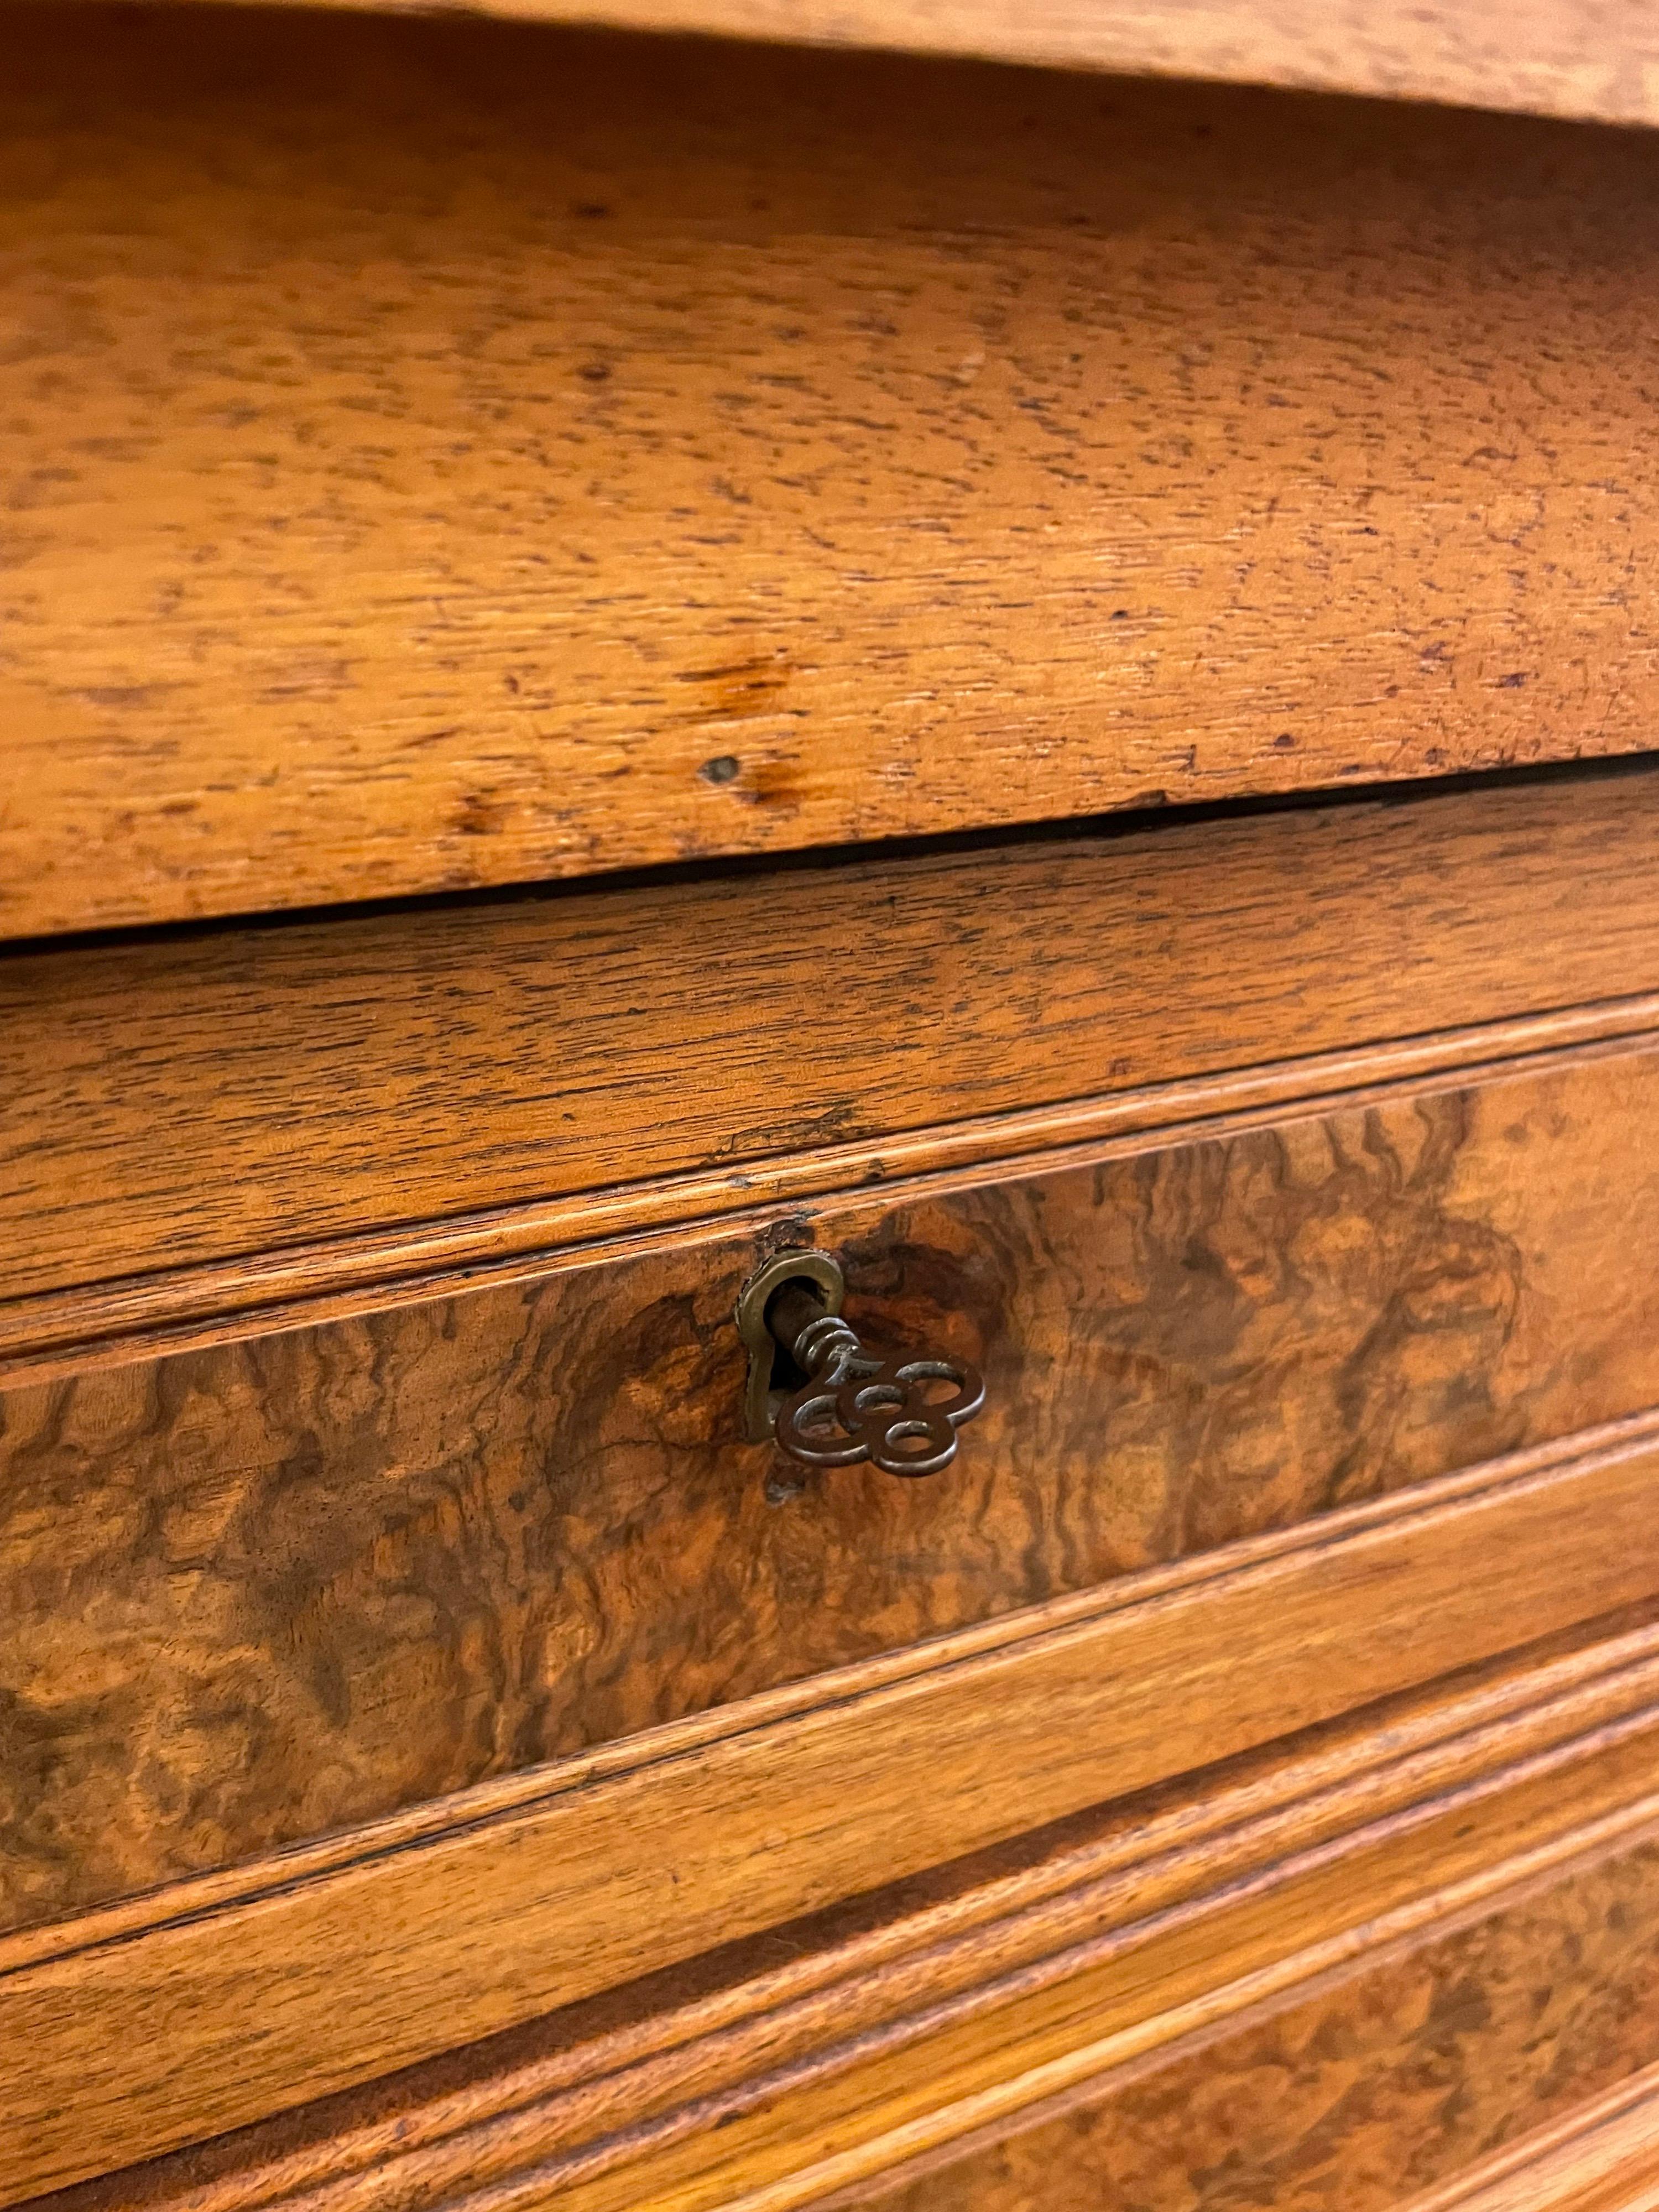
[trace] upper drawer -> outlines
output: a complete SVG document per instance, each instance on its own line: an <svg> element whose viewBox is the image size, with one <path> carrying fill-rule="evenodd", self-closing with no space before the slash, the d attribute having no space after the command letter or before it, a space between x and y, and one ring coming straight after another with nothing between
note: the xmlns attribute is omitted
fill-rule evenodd
<svg viewBox="0 0 1659 2212"><path fill-rule="evenodd" d="M1640 591L1659 515L1659 432L1638 369L1655 347L1659 145L1561 125L887 60L665 46L471 24L12 9L0 141L9 518L0 553L0 936L505 883L622 866L1644 746L1659 715L1655 638Z"/></svg>
<svg viewBox="0 0 1659 2212"><path fill-rule="evenodd" d="M598 1255L549 1255L507 1282L258 1334L202 1330L194 1346L0 1392L0 1932L293 1844L1159 1565L1184 1559L1659 1404L1659 1285L1633 1257L1659 1243L1659 1048L1652 1036L1474 1074L1459 1067L1320 1109L1304 1099L1196 1130L1100 1139L1012 1171L989 1164ZM988 1397L953 1465L920 1481L858 1464L809 1471L744 1431L746 1360L733 1308L760 1261L814 1245L845 1268L848 1317L876 1355L948 1354L981 1369ZM1493 1609L1496 1649L1540 1632ZM1644 1594L1659 1571L1650 1543L1629 1559ZM1598 1606L1567 1587L1550 1626Z"/></svg>
<svg viewBox="0 0 1659 2212"><path fill-rule="evenodd" d="M0 963L8 1149L0 1217L13 1295L0 1304L0 1926L37 1921L285 1845L1429 1478L1659 1402L1659 1315L1639 1258L1659 1236L1659 776L1625 772L964 854L17 956ZM732 1306L758 1261L807 1244L842 1261L853 1317L880 1351L939 1349L982 1366L990 1396L953 1470L915 1484L855 1468L787 1483L744 1431L745 1360Z"/></svg>

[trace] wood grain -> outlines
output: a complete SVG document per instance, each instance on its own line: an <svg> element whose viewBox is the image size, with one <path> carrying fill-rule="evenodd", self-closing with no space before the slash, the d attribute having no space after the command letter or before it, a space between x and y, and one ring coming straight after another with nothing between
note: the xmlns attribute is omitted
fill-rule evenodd
<svg viewBox="0 0 1659 2212"><path fill-rule="evenodd" d="M524 2191L532 2206L568 2205L571 2212L628 2212L641 2203L674 2203L695 2212L732 2206L776 2212L823 2202L826 2192L974 2119L994 2125L1042 2090L1054 2094L1123 2061L1144 2058L1180 2028L1216 2027L1248 1993L1260 2001L1352 1964L1355 1953L1419 1933L1425 1922L1468 1910L1517 1872L1504 1847L1565 1827L1571 1802L1560 1791L1583 1780L1591 1804L1620 1787L1589 1763L1580 1774L1559 1771L1532 1798L1523 1786L1483 1834L1465 1804L1425 1820L1408 1848L1371 1834L1323 1853L1318 1875L1304 1863L1264 1880L1235 1912L1173 1914L1163 1944L1115 1931L1077 1948L1065 1962L1070 1986L989 2019L985 2007L936 2008L933 2036L897 2034L854 2072L844 2045L813 2081L790 2068L726 2099L720 2138L686 2142L685 2115L658 2124L626 2163L592 2144L547 2164ZM1612 2043L1614 2063L1653 2044L1652 2014L1638 2027L1617 2017L1621 1990L1595 1991L1626 2034ZM1616 1904L1600 1941L1582 1946L1593 1974L1629 1930ZM1578 1844L1629 1841L1630 1815L1580 1826ZM1544 2033L1571 2043L1577 1988L1569 1985ZM1534 1842L1527 1871L1535 1877L1559 1869L1564 1846ZM1535 1967L1562 1979L1572 1954L1570 1937L1553 1958L1541 1947ZM1620 1782L1627 1793L1638 1759L1627 1756ZM1648 1799L1645 1831L1653 1837L1655 1800ZM1653 1742L1641 1754L1650 1780Z"/></svg>
<svg viewBox="0 0 1659 2212"><path fill-rule="evenodd" d="M629 2167L662 2147L662 2121L693 2103L726 2134L734 2092L757 2103L763 2078L831 2059L852 2040L892 2043L942 2002L993 2023L1009 1995L1009 1974L1058 1962L1062 1983L1079 1946L1171 1908L1212 1911L1224 1892L1334 1843L1338 1862L1352 1865L1356 1831L1434 1818L1452 1794L1487 1838L1492 1804L1527 1771L1576 1778L1613 1739L1641 1736L1652 1696L1659 1633L1652 1607L1477 1669L1207 1771L1200 1782L1166 1784L638 1981L390 2078L72 2193L74 2212L143 2212L185 2201L191 2212L241 2212L313 2199L328 2185L414 2211L430 2195L502 2186L605 2136L619 2136L612 2164ZM1505 1814L1504 1849L1513 1850L1516 1829Z"/></svg>
<svg viewBox="0 0 1659 2212"><path fill-rule="evenodd" d="M1102 2203L1129 2203L1154 2212L1214 2212L1247 2203L1291 2212L1378 2212L1640 2067L1659 2039L1659 1997L1651 1978L1655 1848L1650 1843L1445 1939L1424 1944L1225 2036L1202 2037L1181 2059L1062 2101L1042 2121L999 2142L985 2139L956 2160L933 2160L910 2180L878 2184L818 2200L827 2212L1095 2212ZM1579 2212L1637 2212L1651 2200L1645 2196L1554 2200ZM1491 2212L1530 2206L1525 2174L1512 2173ZM764 2196L727 2198L734 2212L761 2212ZM526 2212L555 2201L526 2194Z"/></svg>
<svg viewBox="0 0 1659 2212"><path fill-rule="evenodd" d="M1652 1425L1629 1424L1577 1458L1537 1454L1329 1518L1317 1533L1272 1537L1100 1594L686 1723L448 1802L441 1826L389 1823L311 1863L276 1857L246 1870L239 1889L221 1877L0 1943L0 2142L18 2145L7 2176L15 2194L116 2166L380 2075L701 1952L1320 1722L1659 1592L1650 1507L1656 1462ZM1486 1577L1501 1559L1506 1604L1492 1605Z"/></svg>
<svg viewBox="0 0 1659 2212"><path fill-rule="evenodd" d="M1644 1258L1659 1235L1659 1048L1649 1045L1168 1146L1127 1139L1062 1171L830 1201L770 1241L819 1243L842 1255L858 1322L878 1345L951 1349L983 1367L991 1400L947 1477L906 1485L865 1468L813 1477L742 1439L744 1355L731 1312L765 1246L747 1234L16 1389L0 1395L0 1802L6 1809L0 1917L11 1924L236 1860L1158 1563L1191 1555L1659 1402L1659 1295Z"/></svg>
<svg viewBox="0 0 1659 2212"><path fill-rule="evenodd" d="M10 9L0 204L9 344L0 928L8 936L538 879L611 867L1648 748L1659 712L1659 652L1639 588L1659 539L1659 423L1639 380L1659 316L1659 143L1508 118L860 58L307 13Z"/></svg>
<svg viewBox="0 0 1659 2212"><path fill-rule="evenodd" d="M1564 1866L1649 1827L1659 1646L1651 1620L1626 1632L1478 1674L1182 1784L1145 1795L626 1989L428 2066L74 2195L64 2209L362 2212L501 2201L601 2212L647 2202L698 2209L760 2198L776 2208L817 2200L825 2185L972 2131L995 2100L1004 2118L1073 2081L1164 2062L1200 2028L1214 2036L1269 1999L1481 1913L1519 1881L1558 1885Z"/></svg>
<svg viewBox="0 0 1659 2212"><path fill-rule="evenodd" d="M1412 1049L1452 1065L1655 1018L1610 1006L1579 1031L1516 1030L1516 1018L1659 991L1659 773L1648 767L1575 778L1016 845L277 928L234 929L0 958L0 1344L87 1329L82 1303L12 1311L31 1292L161 1271L143 1311L162 1320L194 1298L217 1312L250 1295L222 1272L199 1291L175 1279L182 1267L357 1236L361 1249L307 1252L254 1271L253 1299L475 1261L769 1199L790 1198L1408 1073ZM1136 1091L1255 1070L1256 1085L1137 1098ZM1407 1038L1364 1065L1261 1068Z"/></svg>
<svg viewBox="0 0 1659 2212"><path fill-rule="evenodd" d="M1644 0L473 0L480 12L522 19L888 49L1390 96L1631 124L1659 124L1659 34ZM403 7L407 0L368 0L367 4Z"/></svg>
<svg viewBox="0 0 1659 2212"><path fill-rule="evenodd" d="M1465 1088L1596 1048L1650 1046L1659 1031L1659 994L1646 994L1335 1053L968 1120L880 1139L774 1155L751 1166L707 1170L428 1221L0 1302L0 1387L36 1383L141 1359L426 1302L489 1285L521 1284L628 1258L670 1241L684 1254L727 1231L767 1241L799 1231L803 1202L878 1183L910 1198L1005 1178L1011 1164L1031 1176L1098 1163L1126 1149L1119 1140L1160 1132L1169 1141L1245 1134L1320 1104L1382 1105L1449 1077Z"/></svg>
<svg viewBox="0 0 1659 2212"><path fill-rule="evenodd" d="M1515 2141L1446 2185L1413 2200L1402 2212L1649 2212L1659 2179L1659 2067L1651 2067L1572 2112L1565 2119Z"/></svg>

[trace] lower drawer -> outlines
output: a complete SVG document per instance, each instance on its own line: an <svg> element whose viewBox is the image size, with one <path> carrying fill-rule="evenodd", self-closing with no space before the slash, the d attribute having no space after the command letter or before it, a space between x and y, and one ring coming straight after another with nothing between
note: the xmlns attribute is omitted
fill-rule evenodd
<svg viewBox="0 0 1659 2212"><path fill-rule="evenodd" d="M1102 1808L562 2010L428 2064L53 2201L53 2212L627 2212L659 2204L702 2212L825 2212L855 2206L998 2212L1122 2203L1170 2212L1231 2212L1243 2203L1312 2212L1637 2210L1659 2161L1659 1806L1651 1791L1659 1720L1659 1622L1652 1605L1591 1635L1566 1638ZM34 2122L35 2177L84 2169L110 2058L97 2051L65 2112ZM274 1975L237 2054L182 2119L198 2133L225 2114L224 2081L259 2061L287 2006ZM220 1935L218 1992L268 1936L251 1904ZM334 2021L362 2032L366 1978L353 1972L337 1988ZM475 1941L504 1966L509 1942L480 1897ZM430 1962L437 1929L384 1920ZM134 2142L131 2095L104 2139ZM173 2067L199 2065L189 2032L173 2037ZM151 1968L149 2021L166 2020L162 1977ZM168 2069L132 2055L126 2077ZM0 2022L17 2012L0 1983Z"/></svg>

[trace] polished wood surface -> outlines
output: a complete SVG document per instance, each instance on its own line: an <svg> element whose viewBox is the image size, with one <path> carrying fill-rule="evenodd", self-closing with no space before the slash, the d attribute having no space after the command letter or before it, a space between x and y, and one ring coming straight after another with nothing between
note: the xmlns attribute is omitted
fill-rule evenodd
<svg viewBox="0 0 1659 2212"><path fill-rule="evenodd" d="M1381 95L1632 124L1659 124L1659 33L1645 0L473 0L482 12L526 20L611 24L640 29L872 47ZM399 6L403 0L366 0L368 5Z"/></svg>
<svg viewBox="0 0 1659 2212"><path fill-rule="evenodd" d="M1621 1876L1601 1887L1650 1823L1659 1638L1650 1613L1593 1638L1549 1645L1182 1783L1103 1808L562 2012L384 2082L53 2202L64 2212L235 2212L327 2205L340 2212L481 2204L793 2206L924 2151L949 2157L990 2124L1039 2112L1059 2093L1185 2072L1195 2037L1239 2042L1264 2012L1324 1994L1322 2039L1347 2051L1394 2012L1369 2002L1398 1961L1443 1946L1466 1962L1461 2026L1496 2032L1438 2044L1443 2093L1486 2112L1507 2085L1512 2127L1528 2126L1629 2065L1650 2013L1651 1952ZM1587 2009L1564 1973L1520 2039L1512 1992L1484 2016L1467 1983L1498 1998L1475 1953L1446 1939L1510 1907L1519 1891L1546 1905L1533 1929L1603 1960L1624 1935L1620 1968ZM1309 2099L1270 2100L1256 2139L1295 2157ZM1339 2155L1364 2141L1366 2106L1356 2103L1353 2132L1329 2145ZM1426 2154L1467 2156L1468 2125ZM1584 2116L1589 2126L1632 2124L1618 2108ZM1610 1899L1611 1927L1582 1905L1596 1893ZM1512 1972L1517 1948L1506 1938L1497 1955Z"/></svg>
<svg viewBox="0 0 1659 2212"><path fill-rule="evenodd" d="M549 1771L453 1796L434 1810L0 1942L0 2136L13 2194L104 2171L386 2073L737 1939L1258 1746L1659 1593L1651 1501L1659 1446L1651 1419L1584 1439L1576 1452L1527 1455L1078 1599L1070 1599L568 1760ZM1553 1781L1541 1793L1550 1820L1571 1823L1580 1800ZM1652 1787L1652 1751L1621 1765L1636 1797ZM1491 1601L1492 1562L1502 1561L1503 1606Z"/></svg>
<svg viewBox="0 0 1659 2212"><path fill-rule="evenodd" d="M1511 2142L1452 2181L1414 2200L1403 2212L1649 2212L1659 2184L1659 2067L1650 2067L1573 2111L1564 2119Z"/></svg>
<svg viewBox="0 0 1659 2212"><path fill-rule="evenodd" d="M719 1168L241 1255L226 1260L0 1301L0 1385L41 1382L147 1358L433 1300L487 1285L524 1284L629 1257L672 1236L688 1249L725 1230L766 1240L800 1227L805 1201L874 1184L913 1192L1040 1173L1103 1158L1155 1132L1218 1135L1263 1127L1310 1102L1386 1097L1437 1080L1475 1084L1540 1055L1650 1039L1659 1029L1659 994L1647 994L1168 1083L1145 1085L860 1142L831 1144L726 1169Z"/></svg>
<svg viewBox="0 0 1659 2212"><path fill-rule="evenodd" d="M377 1296L389 1279L934 1170L1002 1163L1019 1153L1654 1024L1654 1009L1599 1004L1659 992L1659 772L1645 763L1589 775L1098 834L446 909L110 943L0 958L0 1237L6 1247L0 1349L362 1283ZM16 1305L32 1293L155 1272L168 1278L127 1297ZM1520 1018L1588 1003L1600 1009L1534 1032ZM1309 1060L1399 1039L1390 1053L1319 1068Z"/></svg>
<svg viewBox="0 0 1659 2212"><path fill-rule="evenodd" d="M1659 1241L1659 1046L1634 1042L1541 1058L1458 1088L1417 1087L1172 1146L1121 1139L1060 1170L827 1200L771 1231L648 1247L626 1261L16 1389L0 1398L0 1675L14 1685L0 1772L9 1844L0 1871L0 1920L46 1916L274 1848L1158 1563L1188 1556L1659 1403L1659 1293L1645 1257ZM769 1249L811 1242L841 1256L858 1327L883 1348L949 1350L983 1368L989 1401L947 1475L905 1484L866 1467L812 1476L743 1441L745 1354L732 1318L739 1288Z"/></svg>
<svg viewBox="0 0 1659 2212"><path fill-rule="evenodd" d="M1650 1841L1562 1880L1555 1894L1535 1895L1222 2037L1207 2038L1169 2065L1096 2094L1055 2099L1048 2114L1021 2132L930 2161L908 2181L890 2181L827 2199L834 2212L1096 2212L1103 2203L1130 2203L1152 2212L1220 2212L1242 2202L1271 2204L1276 2212L1381 2212L1529 2124L1571 2108L1570 2100L1641 2065L1659 2032L1651 1973L1657 1845ZM1577 2212L1647 2212L1648 2191L1623 2194L1616 2168L1610 2195L1565 2200ZM1528 2206L1525 2178L1512 2175L1497 2202L1508 2212Z"/></svg>
<svg viewBox="0 0 1659 2212"><path fill-rule="evenodd" d="M1638 578L1659 544L1659 426L1633 367L1653 353L1659 283L1659 142L1513 118L836 55L288 11L9 7L0 209L13 352L0 682L0 936L525 881L633 865L1647 748L1659 714L1659 655Z"/></svg>
<svg viewBox="0 0 1659 2212"><path fill-rule="evenodd" d="M593 0L613 27L16 0L0 76L0 2204L135 2212L1650 2212L1659 2201L1659 642L1642 585L1659 547L1659 437L1643 374L1659 327L1659 138L1558 118L1658 121L1659 43L1627 0L1346 1L901 0L876 23L868 0ZM915 1485L746 1443L734 1301L758 1262L811 1244L836 1253L867 1344L975 1360L990 1395L948 1473Z"/></svg>

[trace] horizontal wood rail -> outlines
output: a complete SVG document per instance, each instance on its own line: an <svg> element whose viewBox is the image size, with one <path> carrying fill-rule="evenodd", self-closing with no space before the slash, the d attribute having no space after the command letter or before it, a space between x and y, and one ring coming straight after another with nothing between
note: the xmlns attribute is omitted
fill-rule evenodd
<svg viewBox="0 0 1659 2212"><path fill-rule="evenodd" d="M1650 1416L1579 1440L1571 1452L1536 1451L1267 1538L668 1728L351 1835L0 1942L0 2140L9 2199L168 2148L385 2073L848 1897L878 1869L891 1881L1265 1743L1659 1592L1652 1499L1659 1469L1659 1423Z"/></svg>
<svg viewBox="0 0 1659 2212"><path fill-rule="evenodd" d="M1070 2204L1140 2202L1160 2168L1195 2203L1293 2203L1326 2212L1400 2212L1402 2188L1439 2184L1430 2203L1462 2205L1472 2170L1488 2184L1467 2197L1483 2212L1653 2212L1651 2118L1638 2075L1633 2099L1620 2094L1650 2055L1659 1999L1653 1960L1659 1844L1652 1826L1614 1824L1581 1832L1586 1849L1567 1863L1524 1854L1504 1869L1514 1887L1444 1895L1445 1915L1410 1926L1384 1911L1370 1931L1386 1939L1233 2014L1200 2021L1175 2043L1058 2086L1041 2102L920 2149L896 2168L866 2173L810 2201L825 2212L1020 2212L1047 2201L1046 2178L1061 2174ZM723 2195L721 2212L781 2212L791 2198L764 2187ZM509 2199L517 2212L547 2212L562 2199L528 2174ZM1589 1973L1608 2008L1584 2002ZM1540 2141L1513 2140L1535 2118Z"/></svg>
<svg viewBox="0 0 1659 2212"><path fill-rule="evenodd" d="M968 1176L1155 1131L1642 1033L1659 1022L1659 775L1646 769L1054 840L1030 848L843 863L762 875L0 957L0 1231L8 1249L0 1361L112 1357L341 1312L617 1251L626 1242L924 1176Z"/></svg>
<svg viewBox="0 0 1659 2212"><path fill-rule="evenodd" d="M1652 613L1630 586L1659 545L1658 428L1626 365L1654 351L1659 266L1659 142L1424 106L836 55L335 10L9 5L0 141L76 146L74 162L21 168L0 200L8 314L39 374L8 430L8 477L28 484L28 523L0 575L5 751L0 821L0 938L544 882L612 870L1649 750L1659 710ZM1563 78L1641 86L1638 0L1581 0L1567 12L1608 56ZM1531 26L1547 48L1568 0L1477 1L1496 41L1448 40L1503 76ZM1054 23L1054 0L1004 0L1001 20ZM73 264L83 319L66 318L61 268Z"/></svg>
<svg viewBox="0 0 1659 2212"><path fill-rule="evenodd" d="M1436 1076L1481 1083L1652 1050L1659 1042L1659 996L1634 999L1176 1085L1073 1102L1020 1117L928 1129L875 1146L834 1147L770 1161L762 1169L664 1181L366 1237L0 1304L0 1387L23 1387L79 1372L452 1297L471 1290L534 1281L641 1254L792 1229L874 1182L886 1207L1109 1162L1162 1146L1239 1136L1319 1114L1382 1105L1429 1089Z"/></svg>

